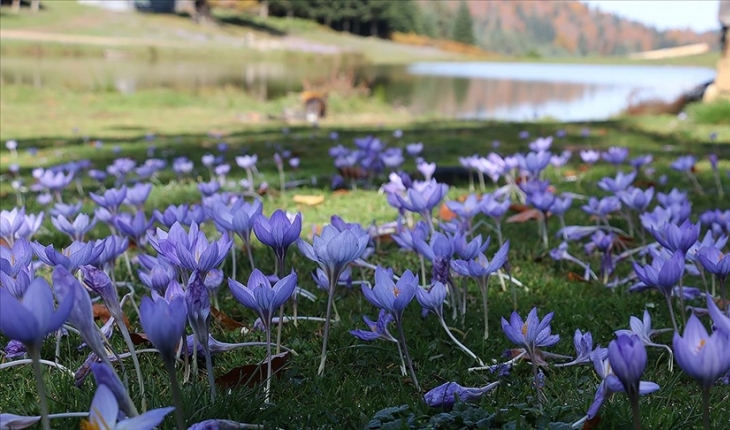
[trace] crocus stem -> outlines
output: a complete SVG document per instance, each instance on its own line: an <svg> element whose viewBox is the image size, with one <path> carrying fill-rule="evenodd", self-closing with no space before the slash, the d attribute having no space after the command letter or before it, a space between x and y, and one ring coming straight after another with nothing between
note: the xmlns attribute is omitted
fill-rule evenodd
<svg viewBox="0 0 730 430"><path fill-rule="evenodd" d="M548 234L547 225L547 214L545 211L542 215L542 238L545 249L549 248Z"/></svg>
<svg viewBox="0 0 730 430"><path fill-rule="evenodd" d="M634 430L642 430L641 417L641 413L639 403L639 398L638 392L630 396L631 408L632 408L633 424Z"/></svg>
<svg viewBox="0 0 730 430"><path fill-rule="evenodd" d="M318 371L318 375L322 376L323 375L326 363L327 348L330 325L330 321L332 309L334 301L334 294L337 281L339 274L335 274L329 278L329 283L328 300L325 319L325 323L323 337L322 352L320 365Z"/></svg>
<svg viewBox="0 0 730 430"><path fill-rule="evenodd" d="M468 286L466 278L462 278L461 280L462 286L462 290L461 313L461 326L463 327L465 323L465 318L467 303L468 289L467 291Z"/></svg>
<svg viewBox="0 0 730 430"><path fill-rule="evenodd" d="M680 277L678 286L679 292L680 311L681 313L683 325L686 325L687 319L685 307L682 278L681 279Z"/></svg>
<svg viewBox="0 0 730 430"><path fill-rule="evenodd" d="M40 362L41 358L40 353L40 347L32 346L25 345L32 358L34 375L36 380L36 385L39 397L39 403L41 414L41 422L44 430L50 430L50 421L48 415L48 406L46 397L45 386L43 380L43 375Z"/></svg>
<svg viewBox="0 0 730 430"><path fill-rule="evenodd" d="M285 176L284 172L283 167L279 166L278 169L280 184L280 189L282 196L285 192Z"/></svg>
<svg viewBox="0 0 730 430"><path fill-rule="evenodd" d="M281 339L283 323L283 317L284 305L282 305L279 309L279 321L277 325L276 349L276 354L279 354L281 349Z"/></svg>
<svg viewBox="0 0 730 430"><path fill-rule="evenodd" d="M489 335L488 314L488 278L482 281L478 281L479 286L482 296L483 313L484 323L484 340L488 339Z"/></svg>
<svg viewBox="0 0 730 430"><path fill-rule="evenodd" d="M676 323L676 319L675 317L670 295L666 294L665 296L669 310L671 319L672 320L673 328L675 332L678 332L678 328Z"/></svg>
<svg viewBox="0 0 730 430"><path fill-rule="evenodd" d="M722 303L721 304L720 309L724 311L730 316L730 307L727 300L725 285L726 279L722 279L720 283L720 295Z"/></svg>
<svg viewBox="0 0 730 430"><path fill-rule="evenodd" d="M123 251L125 252L123 253L128 272L130 280L131 279L135 278L134 277L131 266L131 262L127 251Z"/></svg>
<svg viewBox="0 0 730 430"><path fill-rule="evenodd" d="M206 363L206 368L208 376L208 382L210 387L211 403L215 402L216 397L215 378L213 369L212 360L209 344L208 342L203 342L202 345L205 357Z"/></svg>
<svg viewBox="0 0 730 430"><path fill-rule="evenodd" d="M252 272L255 268L255 266L252 254L252 250L249 241L244 241L244 242L248 256Z"/></svg>
<svg viewBox="0 0 730 430"><path fill-rule="evenodd" d="M402 348L400 342L401 341L396 341L396 343L398 350L399 356L401 363L401 372L402 376L406 376L407 373L405 361Z"/></svg>
<svg viewBox="0 0 730 430"><path fill-rule="evenodd" d="M442 316L438 316L439 320L442 326L452 341L463 351L472 358L479 363L479 366L484 366L483 361L464 345L459 341L455 337L451 332L451 331L445 322Z"/></svg>
<svg viewBox="0 0 730 430"><path fill-rule="evenodd" d="M717 170L715 170L714 173L714 177L717 191L718 195L720 198L724 197L724 192L720 177Z"/></svg>
<svg viewBox="0 0 730 430"><path fill-rule="evenodd" d="M535 355L534 356L534 350L530 355L530 360L532 365L533 373L533 381L536 389L537 401L540 409L542 412L542 400L541 389L540 384L538 378L538 368Z"/></svg>
<svg viewBox="0 0 730 430"><path fill-rule="evenodd" d="M270 387L271 389L272 367L271 342L271 336L270 323L266 330L267 354L267 375L265 391L265 402L269 404L271 400Z"/></svg>
<svg viewBox="0 0 730 430"><path fill-rule="evenodd" d="M235 239L233 242L233 246L231 246L231 251L232 271L232 279L236 280L237 270L236 252Z"/></svg>
<svg viewBox="0 0 730 430"><path fill-rule="evenodd" d="M20 365L29 364L33 364L33 359L21 359L19 360L13 360L2 363L0 363L0 370L2 370ZM54 367L70 376L74 377L74 372L67 368L57 363L50 361L41 359L39 362L40 364L49 366Z"/></svg>
<svg viewBox="0 0 730 430"><path fill-rule="evenodd" d="M485 182L484 174L480 171L478 171L479 183L481 192L484 193L486 189Z"/></svg>
<svg viewBox="0 0 730 430"><path fill-rule="evenodd" d="M710 404L710 389L702 389L703 415L703 430L710 430L710 421L709 416L710 412L709 408Z"/></svg>
<svg viewBox="0 0 730 430"><path fill-rule="evenodd" d="M247 168L246 170L247 172L247 176L249 184L249 191L253 193L255 190L254 183L253 172L251 168Z"/></svg>
<svg viewBox="0 0 730 430"><path fill-rule="evenodd" d="M173 403L175 407L175 413L176 425L178 429L186 429L186 426L183 411L182 397L179 384L176 375L174 360L165 359L163 361L169 377L171 385L171 390L173 399Z"/></svg>
<svg viewBox="0 0 730 430"><path fill-rule="evenodd" d="M405 340L404 331L399 317L395 321L398 328L400 341L402 344L404 354L409 371L412 379L417 391L421 391L420 385L416 376L409 353Z"/></svg>
<svg viewBox="0 0 730 430"><path fill-rule="evenodd" d="M145 392L145 387L140 365L138 359L134 346L127 328L122 319L115 318L117 325L119 328L126 344L129 349L133 362L140 391L142 413L147 410Z"/></svg>
<svg viewBox="0 0 730 430"><path fill-rule="evenodd" d="M419 253L420 266L421 272L421 279L422 285L426 286L426 271L424 257Z"/></svg>

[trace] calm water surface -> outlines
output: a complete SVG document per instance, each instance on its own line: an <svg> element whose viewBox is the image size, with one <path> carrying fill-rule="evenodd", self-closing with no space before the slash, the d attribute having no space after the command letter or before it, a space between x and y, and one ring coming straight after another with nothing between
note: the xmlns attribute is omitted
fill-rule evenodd
<svg viewBox="0 0 730 430"><path fill-rule="evenodd" d="M563 121L598 120L617 114L632 102L649 99L672 100L684 92L714 78L715 70L707 68L671 66L603 65L474 62L470 63L418 63L403 67L360 68L355 71L358 80L365 80L370 84L373 96L417 114L433 113L450 118L518 120L522 121L548 117ZM95 59L46 59L5 57L0 64L0 86L17 85L61 88L79 91L112 91L129 94L152 88L172 88L184 91L196 91L208 88L230 88L243 91L260 99L275 99L302 90L303 82L326 82L332 72L332 67L315 64L295 66L277 63L195 62L152 62L121 58Z"/></svg>

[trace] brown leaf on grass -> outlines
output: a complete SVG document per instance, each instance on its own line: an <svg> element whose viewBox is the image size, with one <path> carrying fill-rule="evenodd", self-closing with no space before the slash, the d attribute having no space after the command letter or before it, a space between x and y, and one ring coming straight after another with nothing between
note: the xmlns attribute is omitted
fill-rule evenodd
<svg viewBox="0 0 730 430"><path fill-rule="evenodd" d="M95 320L101 320L103 324L106 324L111 317L112 317L108 309L105 304L95 303L97 304L93 304L93 316ZM130 323L126 315L123 315L124 323L129 329Z"/></svg>
<svg viewBox="0 0 730 430"><path fill-rule="evenodd" d="M133 344L136 345L140 345L144 344L147 345L152 346L151 342L150 341L145 333L140 333L130 332L130 340L131 338Z"/></svg>
<svg viewBox="0 0 730 430"><path fill-rule="evenodd" d="M534 357L535 363L540 366L548 366L548 364L545 360L542 352L539 348L535 348L535 352ZM531 360L534 358L529 354L526 354L524 359Z"/></svg>
<svg viewBox="0 0 730 430"><path fill-rule="evenodd" d="M294 203L303 204L310 206L315 206L323 203L325 199L323 195L295 195L293 198Z"/></svg>
<svg viewBox="0 0 730 430"><path fill-rule="evenodd" d="M212 315L219 324L223 327L230 330L238 330L248 327L244 324L234 320L223 312L212 306L211 306L210 310Z"/></svg>
<svg viewBox="0 0 730 430"><path fill-rule="evenodd" d="M256 364L249 364L236 367L225 374L215 378L215 383L220 386L226 389L232 389L243 385L251 387L266 381L267 373L267 367L268 359ZM290 352L283 352L283 353L271 356L272 372L272 376L278 374L285 366L290 356Z"/></svg>
<svg viewBox="0 0 730 430"><path fill-rule="evenodd" d="M619 242L626 245L631 245L635 242L634 238L627 236L620 235L616 236L615 241Z"/></svg>
<svg viewBox="0 0 730 430"><path fill-rule="evenodd" d="M730 299L727 299L723 304L723 301L721 297L719 297L715 299L715 301L717 305L720 309L726 309L729 304L730 306ZM724 307L723 305L724 303Z"/></svg>
<svg viewBox="0 0 730 430"><path fill-rule="evenodd" d="M598 428L598 426L601 420L599 415L596 415L595 417L591 419L586 421L583 425L582 430L591 430L595 428Z"/></svg>
<svg viewBox="0 0 730 430"><path fill-rule="evenodd" d="M542 219L543 215L539 210L535 209L527 209L527 210L511 216L505 221L508 223L524 223L530 220L538 220L538 221Z"/></svg>
<svg viewBox="0 0 730 430"><path fill-rule="evenodd" d="M458 216L446 205L448 204L444 203L440 206L439 211L439 218L447 222L452 220L456 218Z"/></svg>
<svg viewBox="0 0 730 430"><path fill-rule="evenodd" d="M510 211L519 213L527 211L531 209L530 207L525 205L513 203L514 204L510 204L509 209Z"/></svg>
<svg viewBox="0 0 730 430"><path fill-rule="evenodd" d="M568 280L572 282L577 282L588 283L588 281L582 276L574 272L569 272L567 275Z"/></svg>
<svg viewBox="0 0 730 430"><path fill-rule="evenodd" d="M335 190L332 194L338 196L345 195L349 194L349 190L345 189L337 189L339 190Z"/></svg>
<svg viewBox="0 0 730 430"><path fill-rule="evenodd" d="M590 168L590 165L586 164L582 164L578 166L579 171L585 173L583 172L587 172Z"/></svg>

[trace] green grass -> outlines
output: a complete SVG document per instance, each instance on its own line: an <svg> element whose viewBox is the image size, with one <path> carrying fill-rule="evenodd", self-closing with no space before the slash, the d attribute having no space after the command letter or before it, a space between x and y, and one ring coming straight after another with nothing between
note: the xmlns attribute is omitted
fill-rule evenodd
<svg viewBox="0 0 730 430"><path fill-rule="evenodd" d="M261 410L261 390L237 389L226 392L213 405L207 400L204 374L197 375L183 388L186 401L185 414L191 424L206 418L226 418L278 428L363 428L378 410L404 404L420 423L439 411L429 409L413 386L399 375L397 351L391 344L360 342L347 331L364 327L361 315L377 316L377 310L365 301L359 291L340 288L336 300L343 320L332 329L326 376L316 376L321 340L321 325L315 322L284 326L284 344L298 351L273 385L274 406ZM559 127L567 129L569 137L556 143L557 148L629 146L632 156L653 152L656 166L670 175L669 184L657 188L664 193L674 186L690 189L685 179L666 168L675 157L691 151L701 159L709 152L718 152L724 169L730 168L730 129L727 125L701 126L691 117L682 123L669 116L584 124L528 124L444 122L414 123L404 127L405 141L424 141L424 156L442 166L455 165L457 156L490 151L487 141L500 140L502 154L524 149L525 143L515 138L520 130L527 129L532 136L553 134ZM614 330L627 327L629 318L649 308L656 328L670 326L667 311L659 294L628 295L623 287L613 292L599 284L570 281L567 276L575 267L548 259L535 239L536 225L530 223L505 225L505 237L511 240L510 260L514 275L531 289L518 291L518 310L524 314L537 305L541 315L555 310L553 329L563 340L550 351L571 356L573 352L571 341L575 328L592 331L595 342L605 346L612 339ZM296 127L285 137L279 127L263 126L228 129L229 162L239 153L258 153L263 177L276 189L271 142L280 144L302 158L301 168L294 177L320 176L319 186L293 191L282 196L272 192L263 197L267 214L277 207L304 213L304 235L337 213L346 220L367 223L392 221L397 214L377 192L361 191L338 194L325 191L327 176L334 171L326 151L331 144L326 134L336 128L345 144L358 135L374 134L393 144L392 127L339 126L316 131ZM105 146L98 151L68 135L71 123L55 132L38 123L36 139L29 125L9 121L2 126L3 136L21 135L21 173L27 178L33 167L89 157L99 169L118 156L128 156L143 161L148 143L142 138L147 129L121 131L115 139L110 128L105 129ZM424 390L454 380L465 386L478 386L494 379L493 375L465 371L473 363L453 347L432 316L422 321L417 304L411 304L404 317L408 345ZM646 380L656 381L663 389L641 400L646 429L693 428L700 420L697 386L677 369L669 374L665 352L650 348ZM591 402L598 381L591 367L546 369L546 407L542 420L571 422L581 417ZM456 335L485 361L498 360L509 344L499 329L499 319L512 312L511 295L493 281L490 291L490 339L482 341L478 294L474 289L465 324L448 320ZM491 414L501 410L497 422L518 420L524 429L534 427L539 418L519 404L535 405L529 365L520 364L494 393L477 403ZM197 162L205 152L214 151L215 140L207 136L206 116L197 120L187 116L167 126L153 145L169 159L182 154ZM0 372L0 410L21 414L35 414L37 401L31 369L22 367ZM71 389L72 379L58 372L45 370L52 412L87 410L95 388L88 380L80 389ZM111 117L134 114L130 124L157 108L165 118L188 113L174 110L190 102L185 96L162 97L158 94L136 104L108 107ZM193 203L200 199L193 183L177 184L166 174L155 188L145 211L175 203ZM150 407L170 405L170 396L158 357L150 354L141 356ZM615 395L601 410L601 428L630 428L630 409L625 396ZM392 243L382 243L371 262L392 267L396 273L419 267L415 256L401 253ZM215 358L216 376L240 364L254 363L265 357L262 348L223 353ZM708 163L703 160L698 166L698 177L707 188L708 196L692 195L695 216L704 209L728 206L714 195ZM595 180L615 170L604 165L588 171L581 183L565 183L553 175L558 190L596 194ZM721 428L730 416L728 386L715 387L712 400L713 428ZM287 263L298 270L301 287L316 290L308 274L316 267L291 248ZM255 316L234 301L224 287L220 295L221 308L234 319L250 324ZM62 342L62 364L75 370L86 356L76 350L80 340L73 335ZM260 333L242 335L211 323L215 338L231 342L262 340ZM315 208L296 204L291 200L295 193L325 195L325 202ZM270 250L257 245L253 251L258 266L268 272L274 267ZM319 291L317 303L301 302L300 315L324 315L324 294ZM48 223L37 239L42 243L68 244ZM14 196L3 181L0 206L6 210L14 205ZM568 222L588 223L574 204ZM463 183L450 191L450 199L468 193ZM40 148L39 157L29 158L23 150L31 145ZM0 154L4 173L11 159L4 147ZM134 378L130 375L131 392L138 406L140 401ZM49 340L43 347L44 358L53 357L53 345ZM59 428L75 428L76 420L55 422ZM354 271L356 277L372 281L372 272ZM131 309L127 307L134 331L141 330ZM244 282L249 271L242 264L237 278ZM709 129L720 133L716 144L708 140ZM590 138L578 137L583 126L591 127ZM100 120L81 121L77 124L90 128ZM207 174L199 169L191 176L206 180ZM659 343L671 343L670 334L658 338ZM172 418L167 418L162 428L173 428ZM72 201L75 193L68 190L63 199ZM41 209L32 201L27 202L32 212ZM93 211L93 204L86 199L85 211ZM126 270L118 270L118 277L127 279ZM17 94L18 100L33 97L29 94ZM118 155L111 151L116 144L122 149ZM624 263L619 272L624 274L630 269ZM138 294L145 293L134 278ZM689 278L686 282L698 285L701 281ZM124 349L115 335L114 346ZM230 261L223 268L230 276ZM76 119L73 108L66 113ZM551 221L551 234L558 227ZM150 111L141 107L152 102Z"/></svg>

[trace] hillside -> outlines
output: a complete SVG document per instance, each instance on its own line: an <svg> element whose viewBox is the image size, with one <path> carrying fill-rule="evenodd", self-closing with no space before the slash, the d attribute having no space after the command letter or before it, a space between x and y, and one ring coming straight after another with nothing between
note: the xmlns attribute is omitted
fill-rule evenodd
<svg viewBox="0 0 730 430"><path fill-rule="evenodd" d="M577 1L466 1L474 22L474 31L478 45L489 51L515 55L563 56L568 55L588 56L601 55L623 55L631 53L697 43L708 43L714 50L718 47L719 32L708 32L699 34L689 30L659 31L652 27L592 8ZM460 0L417 0L421 8L424 21L433 22L444 32L450 31L447 24L451 22Z"/></svg>

